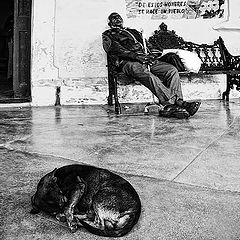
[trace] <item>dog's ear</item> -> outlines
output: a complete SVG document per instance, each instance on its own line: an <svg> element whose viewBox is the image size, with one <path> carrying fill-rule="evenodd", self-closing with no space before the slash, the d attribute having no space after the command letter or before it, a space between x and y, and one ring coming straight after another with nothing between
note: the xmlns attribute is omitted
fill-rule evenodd
<svg viewBox="0 0 240 240"><path fill-rule="evenodd" d="M57 168L55 168L52 172L52 178L54 182L57 182L57 177L55 177L55 174L57 170Z"/></svg>
<svg viewBox="0 0 240 240"><path fill-rule="evenodd" d="M30 214L37 214L41 211L36 207L34 205L30 212Z"/></svg>
<svg viewBox="0 0 240 240"><path fill-rule="evenodd" d="M57 168L55 168L52 172L52 173L53 178L57 170Z"/></svg>

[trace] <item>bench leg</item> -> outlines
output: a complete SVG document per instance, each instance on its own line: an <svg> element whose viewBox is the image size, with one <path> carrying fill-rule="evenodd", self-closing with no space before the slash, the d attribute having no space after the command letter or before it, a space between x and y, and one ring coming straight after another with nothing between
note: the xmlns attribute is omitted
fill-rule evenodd
<svg viewBox="0 0 240 240"><path fill-rule="evenodd" d="M111 106L113 105L113 96L110 92L109 95L107 99L108 105Z"/></svg>
<svg viewBox="0 0 240 240"><path fill-rule="evenodd" d="M109 71L108 76L108 86L109 94L107 100L109 106L112 106L113 104L114 87L114 79L111 73Z"/></svg>
<svg viewBox="0 0 240 240"><path fill-rule="evenodd" d="M117 114L121 114L121 108L120 104L118 100L117 87L117 81L116 76L114 76L109 70L108 75L108 84L109 94L107 98L107 101L109 106L113 106L113 101L114 99L115 113Z"/></svg>
<svg viewBox="0 0 240 240"><path fill-rule="evenodd" d="M115 109L115 113L117 114L121 114L121 108L120 104L118 100L117 83L117 80L115 76L113 80L114 82L114 97Z"/></svg>
<svg viewBox="0 0 240 240"><path fill-rule="evenodd" d="M231 86L232 85L231 82L231 75L227 74L227 83L226 90L227 91L223 92L222 96L222 100L224 100L229 101L229 97Z"/></svg>

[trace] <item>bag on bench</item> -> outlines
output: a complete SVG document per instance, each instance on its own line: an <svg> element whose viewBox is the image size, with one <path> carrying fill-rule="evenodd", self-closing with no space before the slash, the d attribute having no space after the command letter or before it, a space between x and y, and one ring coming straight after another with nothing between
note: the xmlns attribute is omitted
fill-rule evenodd
<svg viewBox="0 0 240 240"><path fill-rule="evenodd" d="M178 69L179 72L185 71L185 68L180 58L177 54L169 52L169 53L166 54L160 57L159 60L170 64L174 66Z"/></svg>

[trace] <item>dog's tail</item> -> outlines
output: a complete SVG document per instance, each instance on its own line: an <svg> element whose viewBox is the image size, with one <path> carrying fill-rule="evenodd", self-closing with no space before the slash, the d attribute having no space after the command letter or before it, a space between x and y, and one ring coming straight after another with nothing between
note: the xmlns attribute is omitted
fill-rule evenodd
<svg viewBox="0 0 240 240"><path fill-rule="evenodd" d="M101 226L93 221L88 220L84 219L78 219L79 221L83 226L85 228L90 232L97 235L101 236L110 237L121 237L125 235L129 232L130 232L133 227L137 222L140 215L140 213L138 212L132 212L130 213L126 213L123 217L122 215L123 220L117 223L113 223L108 220L104 220L104 226Z"/></svg>

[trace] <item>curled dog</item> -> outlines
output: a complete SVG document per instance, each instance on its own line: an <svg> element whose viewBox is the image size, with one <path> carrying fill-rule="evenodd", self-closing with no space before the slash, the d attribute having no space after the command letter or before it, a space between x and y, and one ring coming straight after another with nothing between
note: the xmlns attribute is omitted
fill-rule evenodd
<svg viewBox="0 0 240 240"><path fill-rule="evenodd" d="M69 165L56 169L42 177L37 186L37 192L31 197L32 208L31 213L35 214L43 211L55 216L59 221L66 221L71 231L75 232L80 224L90 232L97 235L109 237L119 237L128 233L138 221L141 211L141 204L140 199L136 191L128 181L118 175L111 172L105 169L95 167L87 165L76 164Z"/></svg>

